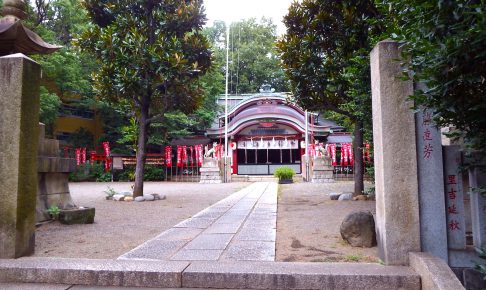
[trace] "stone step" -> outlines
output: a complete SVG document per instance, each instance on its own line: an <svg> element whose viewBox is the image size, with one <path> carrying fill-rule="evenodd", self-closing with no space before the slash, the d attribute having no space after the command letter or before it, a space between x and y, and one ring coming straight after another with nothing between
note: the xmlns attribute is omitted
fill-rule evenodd
<svg viewBox="0 0 486 290"><path fill-rule="evenodd" d="M101 260L50 258L24 258L15 260L0 260L0 283L42 283L53 284L103 286L134 287L187 288L261 289L376 289L404 289L417 290L421 289L421 277L408 267L396 266L384 266L377 264L355 263L298 263L276 262L248 262L244 261L230 262L185 262L142 260Z"/></svg>

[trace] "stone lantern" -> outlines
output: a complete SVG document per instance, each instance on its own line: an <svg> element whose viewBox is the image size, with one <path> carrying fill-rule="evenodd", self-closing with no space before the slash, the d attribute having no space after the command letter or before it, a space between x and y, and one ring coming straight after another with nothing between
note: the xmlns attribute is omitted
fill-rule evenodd
<svg viewBox="0 0 486 290"><path fill-rule="evenodd" d="M26 55L39 54L49 54L55 52L62 47L47 43L39 36L36 33L25 27L21 21L27 18L27 14L25 11L26 5L23 0L4 0L3 6L0 12L2 18L0 18L0 56L2 56L17 53L21 53Z"/></svg>

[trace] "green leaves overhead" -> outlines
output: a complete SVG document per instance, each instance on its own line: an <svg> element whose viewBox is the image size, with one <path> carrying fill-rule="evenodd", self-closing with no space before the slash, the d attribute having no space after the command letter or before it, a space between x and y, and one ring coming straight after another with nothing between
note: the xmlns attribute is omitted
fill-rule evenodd
<svg viewBox="0 0 486 290"><path fill-rule="evenodd" d="M374 43L373 37L383 29L379 24L380 16L372 1L327 1L305 0L300 3L292 3L288 15L284 18L284 22L287 27L287 33L277 44L286 74L290 81L296 101L305 108L313 110L331 110L354 119L370 119L370 98L369 53Z"/></svg>
<svg viewBox="0 0 486 290"><path fill-rule="evenodd" d="M390 32L394 39L402 42L404 57L410 61L406 63L406 71L411 72L415 81L423 82L428 88L424 91L416 91L413 98L417 106L425 106L435 110L435 120L439 126L456 126L475 148L486 148L486 53L485 49L486 37L486 0L430 1L421 1L409 0L405 1L385 0L379 2L382 9L387 12Z"/></svg>

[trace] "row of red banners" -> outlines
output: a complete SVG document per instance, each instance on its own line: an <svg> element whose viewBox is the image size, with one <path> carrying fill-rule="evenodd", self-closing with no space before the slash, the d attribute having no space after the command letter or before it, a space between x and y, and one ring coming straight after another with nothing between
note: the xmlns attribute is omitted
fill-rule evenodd
<svg viewBox="0 0 486 290"><path fill-rule="evenodd" d="M341 143L340 146L341 150L341 155L340 162L339 166L354 166L354 157L352 145L351 143ZM337 157L336 150L337 152L337 144L332 143L327 145L327 151L331 158L332 166L338 166ZM309 155L312 157L321 156L322 154L321 152L324 148L322 143L318 144L313 144L309 145ZM363 155L363 161L371 162L370 148L370 144L366 143L364 148Z"/></svg>
<svg viewBox="0 0 486 290"><path fill-rule="evenodd" d="M98 153L97 155L95 150L90 151L90 162L94 164L94 161L103 161L104 165L105 171L109 171L111 166L110 151L110 149L109 142L104 142L102 143L103 147L104 154L100 155ZM76 162L77 166L78 166L82 164L86 164L87 160L86 158L87 156L87 150L84 146L84 148L75 148L74 150ZM69 156L68 151L69 150L66 146L64 149L64 153L66 158Z"/></svg>
<svg viewBox="0 0 486 290"><path fill-rule="evenodd" d="M202 166L204 156L203 151L203 145L187 146L179 146L178 144L177 149L176 167L180 167L189 166L193 166L197 163L197 166ZM167 167L172 167L172 146L165 146L165 157L166 163L165 161Z"/></svg>

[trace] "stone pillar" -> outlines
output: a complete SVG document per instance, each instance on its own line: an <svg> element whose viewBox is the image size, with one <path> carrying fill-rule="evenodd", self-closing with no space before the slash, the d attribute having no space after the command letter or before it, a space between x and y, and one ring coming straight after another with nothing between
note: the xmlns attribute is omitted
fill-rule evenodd
<svg viewBox="0 0 486 290"><path fill-rule="evenodd" d="M456 145L443 147L444 165L444 183L447 213L447 228L448 248L451 249L461 250L466 249L466 227L464 201L464 194L461 167L462 167L460 146Z"/></svg>
<svg viewBox="0 0 486 290"><path fill-rule="evenodd" d="M314 158L314 162L312 170L312 183L330 183L334 182L333 173L333 168L331 164L331 160L329 156L319 156Z"/></svg>
<svg viewBox="0 0 486 290"><path fill-rule="evenodd" d="M35 246L35 222L37 175L38 123L40 66L29 58L21 54L0 57L0 201L0 258L15 258L32 254Z"/></svg>
<svg viewBox="0 0 486 290"><path fill-rule="evenodd" d="M407 97L413 93L413 82L400 80L401 69L400 64L396 59L400 57L397 43L392 41L383 41L378 43L371 53L371 69L372 99L375 169L376 199L376 221L377 239L380 257L386 265L408 265L408 252L421 252L418 193L415 126L414 115L411 109L412 104Z"/></svg>
<svg viewBox="0 0 486 290"><path fill-rule="evenodd" d="M432 112L428 109L422 109L415 114L416 122L418 175L421 243L422 250L442 259L448 263L447 229L445 199L443 181L443 170L441 134L435 125L432 120Z"/></svg>
<svg viewBox="0 0 486 290"><path fill-rule="evenodd" d="M471 216L472 220L473 242L475 247L481 247L486 246L486 196L479 193L478 190L480 188L486 188L486 174L483 164L483 168L476 166L469 170L469 175L470 187L472 188L471 197Z"/></svg>

